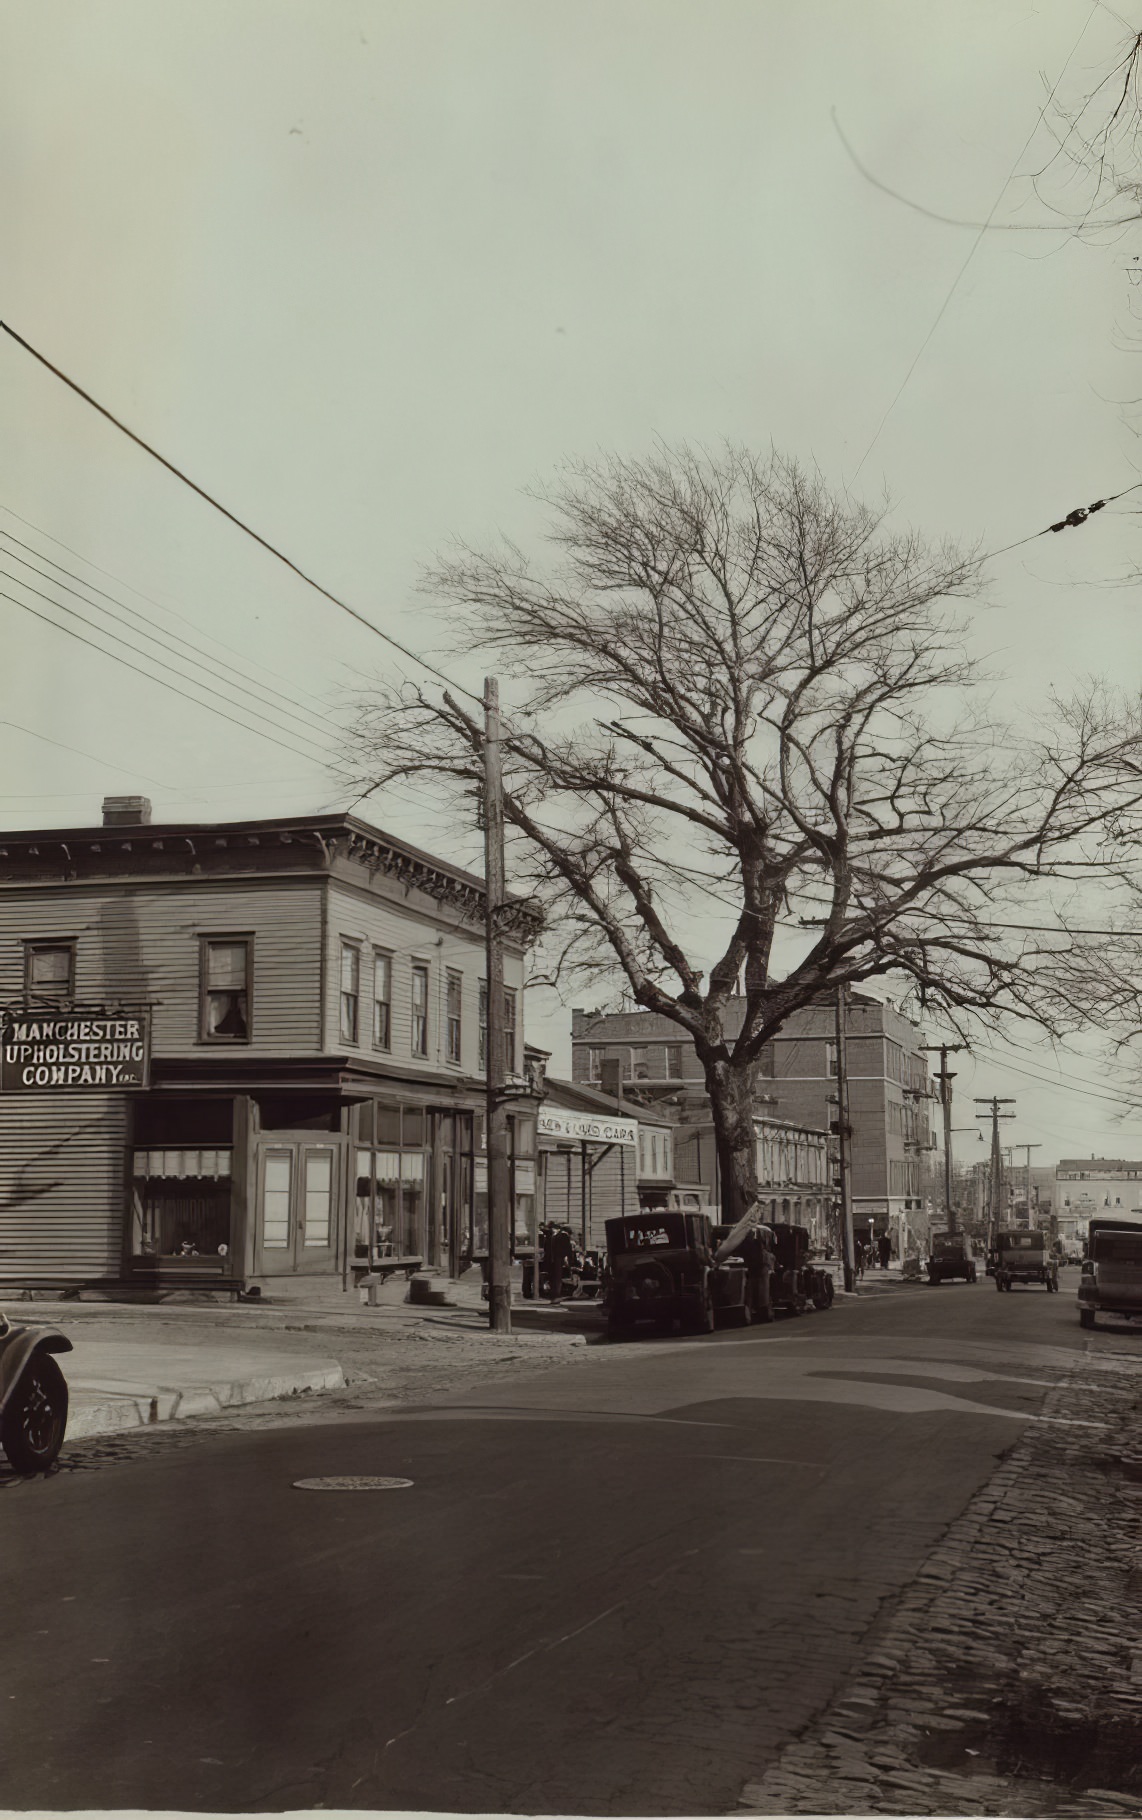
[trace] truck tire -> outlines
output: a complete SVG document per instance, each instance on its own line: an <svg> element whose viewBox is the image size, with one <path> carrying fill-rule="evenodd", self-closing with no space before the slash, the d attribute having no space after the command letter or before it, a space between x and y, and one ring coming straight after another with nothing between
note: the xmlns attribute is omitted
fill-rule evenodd
<svg viewBox="0 0 1142 1820"><path fill-rule="evenodd" d="M1095 1326L1095 1311L1089 1308L1081 1307L1079 1311L1080 1326L1085 1329L1093 1329Z"/></svg>

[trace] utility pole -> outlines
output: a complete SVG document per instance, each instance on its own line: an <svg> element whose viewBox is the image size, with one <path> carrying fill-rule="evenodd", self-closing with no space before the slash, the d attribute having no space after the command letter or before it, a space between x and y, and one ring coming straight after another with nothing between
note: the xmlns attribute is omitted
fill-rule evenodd
<svg viewBox="0 0 1142 1820"><path fill-rule="evenodd" d="M511 1308L508 1126L505 1091L504 1004L503 956L500 923L505 894L505 859L501 737L498 680L485 678L484 798L487 1002L485 1071L486 1075L486 1144L488 1207L489 1289L489 1326L498 1333L511 1333ZM535 1285L538 1296L539 1264L537 1243Z"/></svg>
<svg viewBox="0 0 1142 1820"><path fill-rule="evenodd" d="M1021 1143L1014 1146L1014 1148L1023 1148L1025 1152L1025 1181L1027 1220L1028 1230L1032 1228L1031 1207L1031 1168L1030 1153L1032 1149L1043 1147L1040 1143L1029 1144Z"/></svg>
<svg viewBox="0 0 1142 1820"><path fill-rule="evenodd" d="M986 1098L975 1096L975 1103L989 1108L989 1112L976 1114L977 1119L991 1118L992 1134L989 1183L989 1218L988 1243L990 1248L994 1241L995 1228L999 1224L1002 1208L1003 1175L999 1128L1000 1119L1014 1119L1015 1113L1001 1113L999 1107L1016 1103L1014 1097L996 1097Z"/></svg>
<svg viewBox="0 0 1142 1820"><path fill-rule="evenodd" d="M937 1045L921 1045L923 1053L939 1053L941 1060L938 1078L940 1085L940 1099L943 1113L945 1208L948 1233L955 1233L957 1229L956 1215L953 1203L952 1184L952 1090L951 1083L956 1073L948 1071L947 1060L949 1053L955 1053L966 1046L961 1044L941 1044Z"/></svg>
<svg viewBox="0 0 1142 1820"><path fill-rule="evenodd" d="M846 1016L847 1002L846 988L842 985L837 990L835 1015L837 1070L837 1094L838 1116L836 1125L842 1214L842 1252L845 1291L852 1292L855 1284L855 1258L854 1249L850 1144L852 1133L849 1117Z"/></svg>

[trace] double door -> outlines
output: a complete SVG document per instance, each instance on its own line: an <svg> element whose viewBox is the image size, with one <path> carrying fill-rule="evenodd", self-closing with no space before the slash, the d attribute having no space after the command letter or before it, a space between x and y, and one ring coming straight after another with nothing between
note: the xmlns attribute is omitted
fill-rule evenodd
<svg viewBox="0 0 1142 1820"><path fill-rule="evenodd" d="M341 1252L344 1202L345 1144L333 1136L276 1134L259 1145L257 1180L256 1268L259 1274L309 1274L333 1270Z"/></svg>

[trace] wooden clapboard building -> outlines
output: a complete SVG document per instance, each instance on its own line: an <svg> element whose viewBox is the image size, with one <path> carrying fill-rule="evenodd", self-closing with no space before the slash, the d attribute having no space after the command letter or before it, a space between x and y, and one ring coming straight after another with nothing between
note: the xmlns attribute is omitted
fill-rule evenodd
<svg viewBox="0 0 1142 1820"><path fill-rule="evenodd" d="M0 1108L0 1285L209 1285L234 1291L317 1278L347 1287L367 1264L413 1257L457 1271L486 1244L486 1181L482 1157L483 1075L487 1039L483 881L345 814L220 824L154 825L145 798L105 801L102 826L0 835L0 998L10 1035L58 1034L71 1013L70 1033L109 1035L141 1018L149 1033L147 1081L107 1089L110 1067L56 1068L60 1043L34 1052L45 1066L16 1066L33 1048L10 1041ZM511 906L505 923L506 1069L523 1084L523 950L535 932L526 906ZM510 1122L521 1191L534 1186L535 1110L521 1097ZM114 1055L114 1048L70 1045L66 1054Z"/></svg>

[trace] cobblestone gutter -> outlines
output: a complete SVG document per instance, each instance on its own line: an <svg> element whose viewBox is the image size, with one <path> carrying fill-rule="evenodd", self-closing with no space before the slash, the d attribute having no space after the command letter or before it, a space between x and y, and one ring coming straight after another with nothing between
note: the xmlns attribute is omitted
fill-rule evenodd
<svg viewBox="0 0 1142 1820"><path fill-rule="evenodd" d="M1046 1399L1042 1413L1060 1423L1033 1422L937 1548L911 1587L877 1620L862 1661L824 1716L783 1749L773 1767L741 1793L738 1814L893 1814L1082 1816L1142 1814L1142 1387L1137 1370L1117 1368L1103 1357L1081 1357L1074 1371Z"/></svg>

